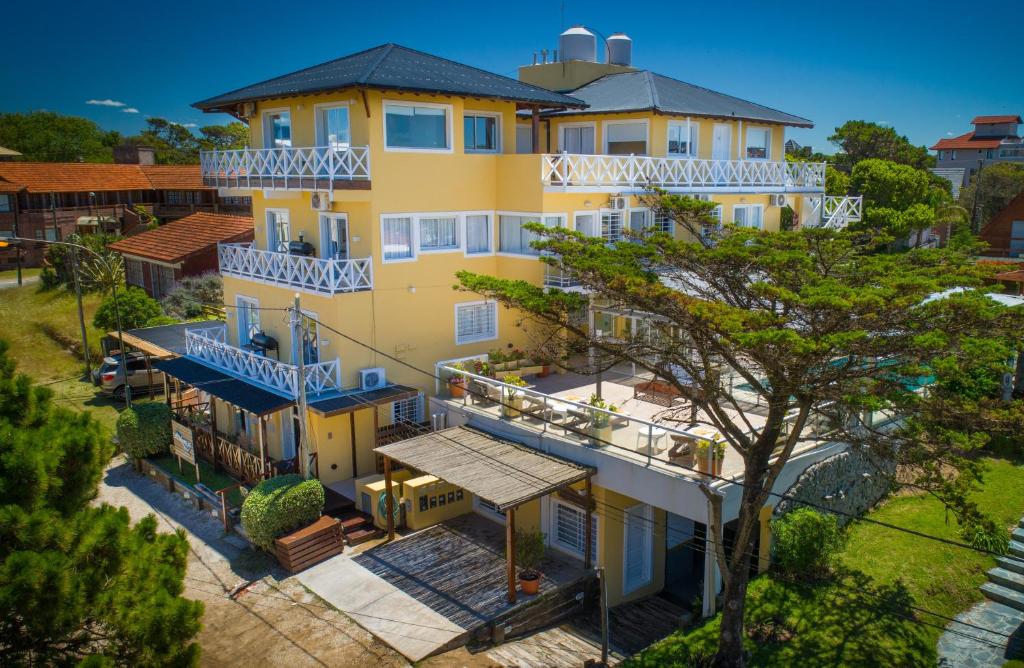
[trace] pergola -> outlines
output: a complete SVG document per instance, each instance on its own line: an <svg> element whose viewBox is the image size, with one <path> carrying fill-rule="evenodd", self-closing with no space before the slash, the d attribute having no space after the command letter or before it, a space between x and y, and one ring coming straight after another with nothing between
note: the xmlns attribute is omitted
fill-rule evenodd
<svg viewBox="0 0 1024 668"><path fill-rule="evenodd" d="M506 554L509 603L516 603L515 562L515 511L520 505L553 493L568 497L585 509L584 567L589 570L592 561L591 540L593 503L591 484L595 469L579 465L467 427L460 426L432 432L374 449L383 456L387 523L389 541L395 538L394 511L391 466L392 460L445 481L492 503L496 509L505 513L506 535ZM570 486L581 481L585 482L585 495L581 495Z"/></svg>

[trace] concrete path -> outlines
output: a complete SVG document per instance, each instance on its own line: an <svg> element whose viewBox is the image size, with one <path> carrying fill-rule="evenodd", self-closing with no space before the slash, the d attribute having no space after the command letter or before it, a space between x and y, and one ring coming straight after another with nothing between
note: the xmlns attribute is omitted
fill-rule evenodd
<svg viewBox="0 0 1024 668"><path fill-rule="evenodd" d="M15 279L0 279L0 289L11 288L19 286L18 285L16 277ZM39 278L38 276L24 276L22 283L24 285L30 285L38 282Z"/></svg>
<svg viewBox="0 0 1024 668"><path fill-rule="evenodd" d="M348 554L341 554L295 576L302 584L411 661L416 662L446 649L468 631L354 562Z"/></svg>
<svg viewBox="0 0 1024 668"><path fill-rule="evenodd" d="M940 666L951 668L999 668L1010 658L1021 655L1024 645L1019 630L1024 622L1024 613L1008 606L990 600L986 600L955 617L956 621L949 624L937 643L937 652Z"/></svg>

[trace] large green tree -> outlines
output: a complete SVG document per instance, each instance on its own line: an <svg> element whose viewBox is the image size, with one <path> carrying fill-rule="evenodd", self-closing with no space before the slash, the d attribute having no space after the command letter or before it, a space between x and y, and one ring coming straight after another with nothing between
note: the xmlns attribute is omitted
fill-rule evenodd
<svg viewBox="0 0 1024 668"><path fill-rule="evenodd" d="M911 233L929 228L936 224L936 208L949 202L948 193L932 179L929 172L903 164L875 158L859 161L853 168L850 178L849 187L852 192L862 195L864 199L863 219L859 227L886 233L897 239L905 238Z"/></svg>
<svg viewBox="0 0 1024 668"><path fill-rule="evenodd" d="M126 509L93 504L99 480L112 453L110 438L90 415L55 406L50 390L36 386L27 377L16 373L5 342L0 341L0 665L68 665L88 660L93 665L151 666L166 665L183 666L197 664L199 649L192 639L198 630L203 604L181 598L188 547L184 534L158 534L152 515L132 525Z"/></svg>
<svg viewBox="0 0 1024 668"><path fill-rule="evenodd" d="M934 166L935 160L926 147L913 145L906 136L899 135L893 128L862 120L851 120L838 127L828 139L841 150L833 157L838 167L848 172L860 161L871 158L877 158L911 166L920 169Z"/></svg>
<svg viewBox="0 0 1024 668"><path fill-rule="evenodd" d="M960 193L960 203L970 213L976 229L983 227L1015 197L1024 191L1024 165L1005 163L997 163L983 168Z"/></svg>
<svg viewBox="0 0 1024 668"><path fill-rule="evenodd" d="M105 132L94 122L86 118L60 115L53 112L36 111L25 113L0 113L0 146L21 152L24 160L52 162L112 162L112 147L120 142L120 135L116 132Z"/></svg>
<svg viewBox="0 0 1024 668"><path fill-rule="evenodd" d="M244 148L248 140L248 127L239 121L224 125L211 125L200 128L198 137L189 127L157 117L152 117L147 120L147 126L141 133L127 139L129 143L153 147L158 164L194 164L199 162L199 150L224 150Z"/></svg>
<svg viewBox="0 0 1024 668"><path fill-rule="evenodd" d="M714 556L723 575L723 604L717 666L743 665L744 601L760 513L793 451L823 439L844 441L894 459L920 484L949 503L959 521L988 535L992 527L963 501L977 468L970 465L983 443L971 412L933 433L926 428L933 416L958 409L956 393L916 391L937 357L955 369L972 365L976 349L973 343L1014 330L1005 310L994 309L988 299L969 293L927 302L928 296L950 284L978 284L978 270L966 255L947 249L878 254L888 238L853 232L812 229L776 233L730 227L713 241L692 241L708 223L711 204L675 195L656 194L649 199L653 208L685 229L684 240L659 232L614 245L561 228L531 227L543 240L534 244L546 254L540 259L578 281L588 295L547 290L529 283L460 271L458 286L518 310L539 341L558 341L572 352L594 349L600 353L586 359L626 360L670 383L697 407L697 421L715 427L742 461L742 483L732 549L715 540ZM593 305L643 316L644 325L633 338L593 338L579 312ZM714 487L702 486L708 501L712 536L721 536L723 498ZM881 430L870 417L886 410L899 411L904 423ZM730 388L743 383L758 401L742 400Z"/></svg>

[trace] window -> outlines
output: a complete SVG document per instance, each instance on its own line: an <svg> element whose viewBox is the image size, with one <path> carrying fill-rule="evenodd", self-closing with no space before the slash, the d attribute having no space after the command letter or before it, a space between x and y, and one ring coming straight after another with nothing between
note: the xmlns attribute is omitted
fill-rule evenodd
<svg viewBox="0 0 1024 668"><path fill-rule="evenodd" d="M385 261L392 260L413 259L412 222L412 217L392 217L383 219L382 236L383 257Z"/></svg>
<svg viewBox="0 0 1024 668"><path fill-rule="evenodd" d="M586 515L584 510L562 502L553 501L553 516L553 538L556 545L582 558L585 553L585 531ZM597 514L591 513L591 553L595 558L597 554Z"/></svg>
<svg viewBox="0 0 1024 668"><path fill-rule="evenodd" d="M597 221L598 214L594 213L581 213L575 215L575 229L586 236L593 237L599 236L600 232Z"/></svg>
<svg viewBox="0 0 1024 668"><path fill-rule="evenodd" d="M144 287L143 270L141 261L130 259L125 259L126 282L130 285Z"/></svg>
<svg viewBox="0 0 1024 668"><path fill-rule="evenodd" d="M156 287L154 285L154 297L159 298L167 295L173 291L176 283L175 272L173 268L161 265L151 265L151 273L154 266L157 270L158 279Z"/></svg>
<svg viewBox="0 0 1024 668"><path fill-rule="evenodd" d="M629 212L629 229L636 235L642 234L648 230L650 226L650 217L648 209L631 209Z"/></svg>
<svg viewBox="0 0 1024 668"><path fill-rule="evenodd" d="M506 512L498 509L494 503L480 497L475 497L475 503L477 508L501 517L505 517Z"/></svg>
<svg viewBox="0 0 1024 668"><path fill-rule="evenodd" d="M746 134L746 150L745 155L747 159L768 159L770 156L770 140L771 134L769 128L748 128Z"/></svg>
<svg viewBox="0 0 1024 668"><path fill-rule="evenodd" d="M337 150L343 150L349 147L350 140L349 109L347 105L318 108L317 121L317 140L319 145L328 147Z"/></svg>
<svg viewBox="0 0 1024 668"><path fill-rule="evenodd" d="M529 154L533 152L533 144L532 125L517 124L516 129L516 152L519 154Z"/></svg>
<svg viewBox="0 0 1024 668"><path fill-rule="evenodd" d="M491 217L486 214L471 214L466 216L466 254L473 254L490 253L492 249L491 242Z"/></svg>
<svg viewBox="0 0 1024 668"><path fill-rule="evenodd" d="M391 103L384 103L385 119L385 144L387 148L418 150L447 151L451 149L448 128L449 107Z"/></svg>
<svg viewBox="0 0 1024 668"><path fill-rule="evenodd" d="M11 195L0 195L0 212L9 212L12 210L11 199Z"/></svg>
<svg viewBox="0 0 1024 668"><path fill-rule="evenodd" d="M258 308L258 301L254 299L237 295L236 301L238 316L238 335L239 345L242 346L249 344L253 336L261 331L260 320L260 312Z"/></svg>
<svg viewBox="0 0 1024 668"><path fill-rule="evenodd" d="M421 422L421 415L420 408L422 403L421 396L411 398L397 401L392 403L393 419L394 424L415 424Z"/></svg>
<svg viewBox="0 0 1024 668"><path fill-rule="evenodd" d="M196 193L193 191L166 191L166 203L170 205L187 205L196 203Z"/></svg>
<svg viewBox="0 0 1024 668"><path fill-rule="evenodd" d="M299 326L301 337L301 352L304 363L311 364L315 364L319 362L319 338L317 318L314 313L302 312L299 322Z"/></svg>
<svg viewBox="0 0 1024 668"><path fill-rule="evenodd" d="M467 113L464 116L464 146L466 152L497 152L499 148L499 129L498 116L493 114Z"/></svg>
<svg viewBox="0 0 1024 668"><path fill-rule="evenodd" d="M697 139L699 135L699 128L698 124L681 122L670 121L668 125L668 139L667 154L671 157L696 157L697 153Z"/></svg>
<svg viewBox="0 0 1024 668"><path fill-rule="evenodd" d="M1009 244L1010 254L1011 257L1019 257L1024 251L1024 220L1012 220L1011 227Z"/></svg>
<svg viewBox="0 0 1024 668"><path fill-rule="evenodd" d="M524 228L525 224L540 222L543 217L539 216L505 215L499 215L499 248L500 252L530 255L540 255L540 251L532 247L530 243L541 240L540 236ZM546 225L548 219L544 219Z"/></svg>
<svg viewBox="0 0 1024 668"><path fill-rule="evenodd" d="M654 222L654 232L673 234L674 224L674 220L669 216L663 213L655 215Z"/></svg>
<svg viewBox="0 0 1024 668"><path fill-rule="evenodd" d="M709 213L709 217L713 218L716 222L712 224L702 224L701 233L702 240L707 243L712 243L716 236L721 232L722 224L722 205L718 205Z"/></svg>
<svg viewBox="0 0 1024 668"><path fill-rule="evenodd" d="M348 245L348 232L347 217L343 214L321 214L320 219L320 232L321 238L320 247L321 257L329 259L348 259L349 254Z"/></svg>
<svg viewBox="0 0 1024 668"><path fill-rule="evenodd" d="M938 160L942 161L946 159L946 155L944 150L939 150L938 153Z"/></svg>
<svg viewBox="0 0 1024 668"><path fill-rule="evenodd" d="M421 251L449 250L459 248L459 244L457 231L459 222L455 216L449 217L429 217L419 218L419 247Z"/></svg>
<svg viewBox="0 0 1024 668"><path fill-rule="evenodd" d="M43 233L43 238L48 241L57 241L57 230L52 227L46 227Z"/></svg>
<svg viewBox="0 0 1024 668"><path fill-rule="evenodd" d="M652 574L653 538L653 516L650 505L639 504L625 510L626 520L624 543L623 584L623 590L626 595L651 581Z"/></svg>
<svg viewBox="0 0 1024 668"><path fill-rule="evenodd" d="M957 158L957 152L956 150L952 150L950 154L950 159L952 160L956 160Z"/></svg>
<svg viewBox="0 0 1024 668"><path fill-rule="evenodd" d="M623 237L623 216L622 212L616 211L605 211L601 213L601 235L606 242L613 242L620 241Z"/></svg>
<svg viewBox="0 0 1024 668"><path fill-rule="evenodd" d="M266 210L267 230L267 249L272 252L279 252L284 253L288 252L288 245L290 238L289 211L285 209L275 210Z"/></svg>
<svg viewBox="0 0 1024 668"><path fill-rule="evenodd" d="M462 344L488 340L497 338L497 304L493 302L473 302L455 305L456 333L456 344Z"/></svg>
<svg viewBox="0 0 1024 668"><path fill-rule="evenodd" d="M733 207L733 223L738 226L743 227L749 227L761 229L763 221L763 205L737 205Z"/></svg>
<svg viewBox="0 0 1024 668"><path fill-rule="evenodd" d="M291 136L290 111L280 110L282 111L269 111L264 113L264 146L267 148L287 148L292 146Z"/></svg>
<svg viewBox="0 0 1024 668"><path fill-rule="evenodd" d="M584 125L582 126L563 126L559 128L560 146L560 150L572 154L593 154L596 152L595 145L595 129L594 125Z"/></svg>
<svg viewBox="0 0 1024 668"><path fill-rule="evenodd" d="M605 153L615 155L645 155L647 151L647 122L606 122L604 127Z"/></svg>
<svg viewBox="0 0 1024 668"><path fill-rule="evenodd" d="M995 151L992 149L987 149L986 152L986 159L994 159L995 155Z"/></svg>

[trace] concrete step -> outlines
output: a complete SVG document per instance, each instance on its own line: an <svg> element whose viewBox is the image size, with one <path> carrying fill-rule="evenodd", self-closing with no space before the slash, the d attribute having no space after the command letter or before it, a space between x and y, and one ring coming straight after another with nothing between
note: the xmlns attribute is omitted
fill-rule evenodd
<svg viewBox="0 0 1024 668"><path fill-rule="evenodd" d="M358 529L346 532L344 536L345 541L350 547L372 539L380 537L384 535L384 531L371 527Z"/></svg>
<svg viewBox="0 0 1024 668"><path fill-rule="evenodd" d="M1023 518L1019 521L1018 525L1020 528L1024 528L1024 518Z"/></svg>
<svg viewBox="0 0 1024 668"><path fill-rule="evenodd" d="M1024 612L1024 594L1001 585L990 582L981 585L981 590L984 595L991 600Z"/></svg>
<svg viewBox="0 0 1024 668"><path fill-rule="evenodd" d="M1009 544L1009 554L1024 559L1024 542L1019 542L1012 539Z"/></svg>
<svg viewBox="0 0 1024 668"><path fill-rule="evenodd" d="M1015 590L1019 593L1024 594L1024 574L1019 573L1003 568L998 567L992 569L987 572L987 576L990 582Z"/></svg>
<svg viewBox="0 0 1024 668"><path fill-rule="evenodd" d="M1018 527L1013 530L1012 535L1012 539L1020 542L1024 543L1024 528Z"/></svg>
<svg viewBox="0 0 1024 668"><path fill-rule="evenodd" d="M1024 559L1012 556L1003 556L996 559L999 566L1007 570L1022 574L1024 574Z"/></svg>

